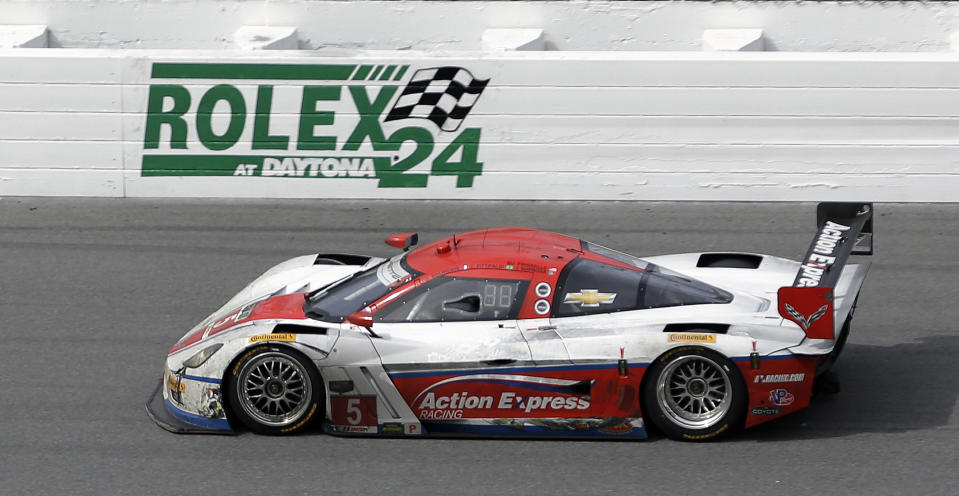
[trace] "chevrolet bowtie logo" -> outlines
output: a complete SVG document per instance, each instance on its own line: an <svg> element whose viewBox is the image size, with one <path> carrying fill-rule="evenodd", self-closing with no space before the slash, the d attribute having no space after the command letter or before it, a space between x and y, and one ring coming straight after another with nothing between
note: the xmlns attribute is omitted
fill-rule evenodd
<svg viewBox="0 0 959 496"><path fill-rule="evenodd" d="M601 304L612 304L616 296L616 293L601 293L597 290L593 289L585 289L575 293L568 293L565 295L563 303L579 303L583 307L597 307Z"/></svg>

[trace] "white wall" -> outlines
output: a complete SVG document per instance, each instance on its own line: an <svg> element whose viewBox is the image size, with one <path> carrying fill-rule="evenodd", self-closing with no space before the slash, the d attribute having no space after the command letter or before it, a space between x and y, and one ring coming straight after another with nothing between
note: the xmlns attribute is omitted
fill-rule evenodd
<svg viewBox="0 0 959 496"><path fill-rule="evenodd" d="M409 198L709 200L794 200L955 201L959 185L959 54L933 54L560 52L477 53L361 52L345 57L320 57L300 52L265 52L0 49L0 195L32 195L335 198ZM373 98L388 86L398 91L375 121L386 138L403 128L419 128L422 139L437 142L428 156L407 174L427 174L425 187L385 187L377 177L302 177L143 175L144 156L177 155L175 164L249 163L236 157L380 157L388 161L405 160L414 150L412 141L393 153L367 139L357 151L344 150L344 143L360 121L349 87ZM490 81L457 132L445 132L426 119L383 120L416 69L456 65ZM233 85L243 96L247 114L235 124L244 127L235 144L223 150L210 150L197 136L197 107L202 97L217 84ZM157 85L180 85L192 98L183 119L188 131L184 149L171 148L171 126L162 125L158 148L145 148L148 94ZM400 80L352 81L277 79L280 68L262 65L409 65ZM304 86L339 86L340 100L320 101L316 108L335 112L333 124L315 126L314 135L334 137L335 151L296 150ZM431 164L448 144L467 129L479 129L477 157L483 168L470 187L457 187L456 176L431 175ZM212 79L150 77L155 63L248 64L267 73L251 79L232 77ZM290 144L279 150L254 150L252 142L258 86L274 86L268 134L289 137ZM223 135L231 116L223 101L213 109L212 131ZM166 100L163 111L169 111L174 100Z"/></svg>
<svg viewBox="0 0 959 496"><path fill-rule="evenodd" d="M492 1L436 1L190 0L0 0L0 24L46 24L50 30L50 46L75 48L218 49L235 47L232 34L242 25L296 26L302 48L401 50L477 50L485 28L531 27L544 29L548 50L699 51L704 28L764 28L767 51L950 51L949 36L959 28L959 5L955 2L929 1L713 1Z"/></svg>

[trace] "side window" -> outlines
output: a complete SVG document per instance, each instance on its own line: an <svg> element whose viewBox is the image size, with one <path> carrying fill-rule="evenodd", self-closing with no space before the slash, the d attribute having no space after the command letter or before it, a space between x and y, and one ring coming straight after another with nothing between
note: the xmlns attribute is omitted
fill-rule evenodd
<svg viewBox="0 0 959 496"><path fill-rule="evenodd" d="M584 259L577 259L569 264L561 274L553 306L554 310L553 316L560 317L687 305L706 304L724 304L733 301L733 295L723 290L652 264L647 264L644 271L633 270Z"/></svg>
<svg viewBox="0 0 959 496"><path fill-rule="evenodd" d="M650 264L644 288L643 308L655 308L684 305L701 304L719 304L728 303L733 300L733 295L720 289L676 273L668 272L654 265Z"/></svg>
<svg viewBox="0 0 959 496"><path fill-rule="evenodd" d="M443 277L434 280L398 299L374 315L374 322L437 322L495 320L516 319L528 285L528 281L465 278L459 277Z"/></svg>
<svg viewBox="0 0 959 496"><path fill-rule="evenodd" d="M554 302L554 316L559 317L605 313L636 309L639 305L641 281L645 273L624 268L584 259L577 259L567 266L560 278Z"/></svg>

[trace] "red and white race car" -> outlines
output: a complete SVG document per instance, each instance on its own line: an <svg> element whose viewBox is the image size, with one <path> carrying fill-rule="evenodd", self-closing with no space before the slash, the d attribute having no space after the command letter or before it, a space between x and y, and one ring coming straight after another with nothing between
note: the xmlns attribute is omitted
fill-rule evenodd
<svg viewBox="0 0 959 496"><path fill-rule="evenodd" d="M845 265L850 253L872 254L872 204L829 203L819 205L819 229L802 262L749 253L695 253L639 258L571 237L532 229L498 228L459 234L416 247L416 233L389 236L387 244L405 250L390 259L340 254L309 255L288 260L268 270L181 339L166 354L162 380L146 407L157 424L174 432L231 432L239 425L257 433L284 434L301 431L316 420L333 434L402 436L451 435L558 437L646 437L646 420L672 439L705 440L791 413L808 406L817 380L832 364L843 345L868 265Z"/></svg>

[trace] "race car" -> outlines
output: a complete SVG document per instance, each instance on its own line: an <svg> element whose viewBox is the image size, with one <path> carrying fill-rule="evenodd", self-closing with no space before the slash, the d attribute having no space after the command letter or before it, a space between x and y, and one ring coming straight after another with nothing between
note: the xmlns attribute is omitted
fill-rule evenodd
<svg viewBox="0 0 959 496"><path fill-rule="evenodd" d="M458 234L419 246L417 233L392 234L385 243L403 251L388 259L348 254L314 254L290 259L268 270L179 340L166 354L160 382L147 404L148 413L161 427L177 433L231 433L238 429L273 435L298 433L318 421L327 433L349 436L482 436L588 438L646 438L649 423L671 439L703 441L787 415L808 406L818 381L829 370L845 342L868 264L846 265L850 254L872 254L872 205L867 203L823 203L818 206L818 231L802 261L750 253L691 253L640 258L568 236L527 228L493 228Z"/></svg>

